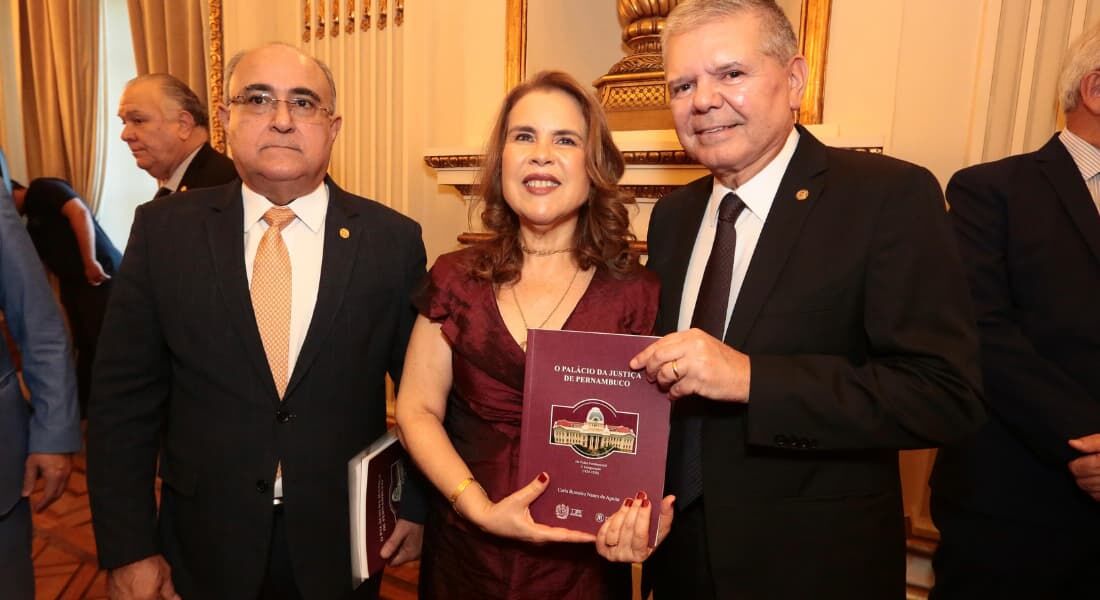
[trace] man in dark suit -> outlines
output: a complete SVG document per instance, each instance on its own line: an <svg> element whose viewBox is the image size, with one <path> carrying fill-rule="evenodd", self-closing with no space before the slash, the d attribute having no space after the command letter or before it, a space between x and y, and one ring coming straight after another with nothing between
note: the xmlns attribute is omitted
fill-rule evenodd
<svg viewBox="0 0 1100 600"><path fill-rule="evenodd" d="M5 335L0 335L0 577L4 598L27 600L34 598L34 580L31 559L31 523L29 498L38 478L44 481L43 495L33 508L41 511L63 494L71 469L71 454L80 449L81 439L75 381L68 337L40 262L4 185L0 185L0 310L22 358L22 374L31 395L29 404L22 392L11 348ZM6 175L6 165L0 152L0 175Z"/></svg>
<svg viewBox="0 0 1100 600"><path fill-rule="evenodd" d="M658 598L897 598L905 597L905 534L896 449L935 446L969 433L981 419L976 335L963 272L950 235L940 188L928 170L890 158L826 147L794 122L807 71L788 20L771 0L706 0L681 3L666 20L664 57L674 122L683 148L713 173L659 200L650 219L648 264L663 281L657 329L666 335L631 361L668 389L674 402L667 491L677 496L677 517L670 534L646 566Z"/></svg>
<svg viewBox="0 0 1100 600"><path fill-rule="evenodd" d="M1066 128L1037 151L963 169L952 178L946 192L977 312L981 342L983 376L991 419L972 439L939 452L932 477L932 514L942 538L934 559L936 581L932 598L1080 598L1097 596L1100 526L1100 196L1100 26L1094 26L1070 49L1060 83Z"/></svg>
<svg viewBox="0 0 1100 600"><path fill-rule="evenodd" d="M237 179L237 173L231 160L212 148L209 143L209 119L206 107L185 83L167 73L155 73L140 76L127 83L120 100L118 115L123 121L122 140L127 143L138 165L156 179L159 187L155 197L181 191L221 185Z"/></svg>
<svg viewBox="0 0 1100 600"><path fill-rule="evenodd" d="M111 287L111 279L121 260L121 255L94 218L91 211L67 181L57 178L36 178L27 188L16 182L13 196L17 211L26 217L28 232L41 260L58 279L60 300L65 310L76 352L78 396L82 415L86 413L94 355Z"/></svg>
<svg viewBox="0 0 1100 600"><path fill-rule="evenodd" d="M335 89L327 66L287 45L270 45L239 55L230 62L227 77L229 98L221 113L242 182L169 196L139 207L108 310L97 359L89 418L89 486L98 551L112 593L191 598L340 598L352 594L347 497L347 460L385 431L385 374L398 378L414 316L409 294L424 276L425 256L418 224L388 208L342 190L324 175L342 118L335 114ZM400 562L419 555L420 528L401 520L385 554ZM162 484L159 519L153 493L157 453ZM424 506L405 498L403 515L417 519ZM374 597L379 579L372 577L355 597Z"/></svg>

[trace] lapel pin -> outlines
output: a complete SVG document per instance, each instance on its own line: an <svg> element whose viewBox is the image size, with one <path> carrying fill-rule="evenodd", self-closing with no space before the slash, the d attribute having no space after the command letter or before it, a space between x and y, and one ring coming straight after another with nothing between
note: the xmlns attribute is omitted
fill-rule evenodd
<svg viewBox="0 0 1100 600"><path fill-rule="evenodd" d="M343 239L348 239L350 236L350 231L346 228L341 227L339 230L339 236Z"/></svg>
<svg viewBox="0 0 1100 600"><path fill-rule="evenodd" d="M188 189L186 185L182 186L178 189L178 192L186 192Z"/></svg>
<svg viewBox="0 0 1100 600"><path fill-rule="evenodd" d="M803 201L809 198L809 191L806 189L801 189L796 192L795 196L798 201Z"/></svg>

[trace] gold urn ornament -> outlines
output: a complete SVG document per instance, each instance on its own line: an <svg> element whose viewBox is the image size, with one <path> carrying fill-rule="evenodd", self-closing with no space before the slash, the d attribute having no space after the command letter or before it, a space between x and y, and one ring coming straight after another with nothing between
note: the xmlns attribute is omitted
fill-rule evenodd
<svg viewBox="0 0 1100 600"><path fill-rule="evenodd" d="M679 0L618 0L619 20L623 30L622 39L631 52L615 64L608 72L594 83L612 128L618 130L670 129L674 126L668 109L668 93L664 78L660 38L665 19L671 10L679 4Z"/></svg>

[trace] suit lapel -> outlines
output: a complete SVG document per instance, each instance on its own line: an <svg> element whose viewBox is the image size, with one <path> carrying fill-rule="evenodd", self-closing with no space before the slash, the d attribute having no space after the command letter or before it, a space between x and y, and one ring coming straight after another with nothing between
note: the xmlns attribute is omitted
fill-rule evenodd
<svg viewBox="0 0 1100 600"><path fill-rule="evenodd" d="M806 217L818 200L825 186L824 174L827 168L827 148L803 128L799 126L800 139L780 185L756 246L725 335L725 342L734 347L742 347L759 313L775 284L789 255L797 241ZM799 200L795 195L806 198Z"/></svg>
<svg viewBox="0 0 1100 600"><path fill-rule="evenodd" d="M285 397L289 398L308 370L324 344L328 343L335 318L339 311L353 270L359 247L367 233L358 217L359 213L358 201L334 184L331 179L325 178L330 191L328 209L325 221L323 257L317 299L307 334L288 383Z"/></svg>
<svg viewBox="0 0 1100 600"><path fill-rule="evenodd" d="M196 186L195 180L198 174L204 167L209 158L211 152L215 152L208 142L199 148L199 150L189 165L180 181L177 191L182 192L187 190Z"/></svg>
<svg viewBox="0 0 1100 600"><path fill-rule="evenodd" d="M683 287L695 240L702 222L713 186L713 177L704 177L689 184L682 198L671 199L678 204L669 213L676 217L669 223L671 230L665 240L665 246L661 251L665 254L663 264L668 264L671 271L661 280L669 284L662 286L660 307L661 322L657 324L657 333L662 334L677 331L683 291Z"/></svg>
<svg viewBox="0 0 1100 600"><path fill-rule="evenodd" d="M1052 187L1095 257L1100 261L1100 216L1080 172L1067 149L1056 136L1035 154L1040 169Z"/></svg>
<svg viewBox="0 0 1100 600"><path fill-rule="evenodd" d="M229 320L243 343L250 363L269 389L271 397L277 397L277 393L257 326L250 295L244 257L243 228L243 206L240 184L233 186L227 186L225 194L211 199L212 215L207 221L208 240L212 256L216 282L225 301Z"/></svg>

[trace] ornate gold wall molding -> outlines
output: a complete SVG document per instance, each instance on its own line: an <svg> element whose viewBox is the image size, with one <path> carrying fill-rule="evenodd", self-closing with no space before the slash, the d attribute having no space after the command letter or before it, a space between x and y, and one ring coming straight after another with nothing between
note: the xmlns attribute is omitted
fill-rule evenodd
<svg viewBox="0 0 1100 600"><path fill-rule="evenodd" d="M224 41L222 26L222 0L208 0L209 16L209 61L210 65L208 96L212 105L220 105L223 97ZM210 144L220 152L225 153L226 147L224 129L216 110L210 110Z"/></svg>
<svg viewBox="0 0 1100 600"><path fill-rule="evenodd" d="M506 13L506 58L505 91L509 90L526 78L527 20L527 0L507 0Z"/></svg>
<svg viewBox="0 0 1100 600"><path fill-rule="evenodd" d="M822 124L825 78L825 71L827 64L827 58L829 23L831 8L831 0L803 0L798 33L801 53L805 56L808 68L808 77L798 117L799 122L805 124Z"/></svg>

